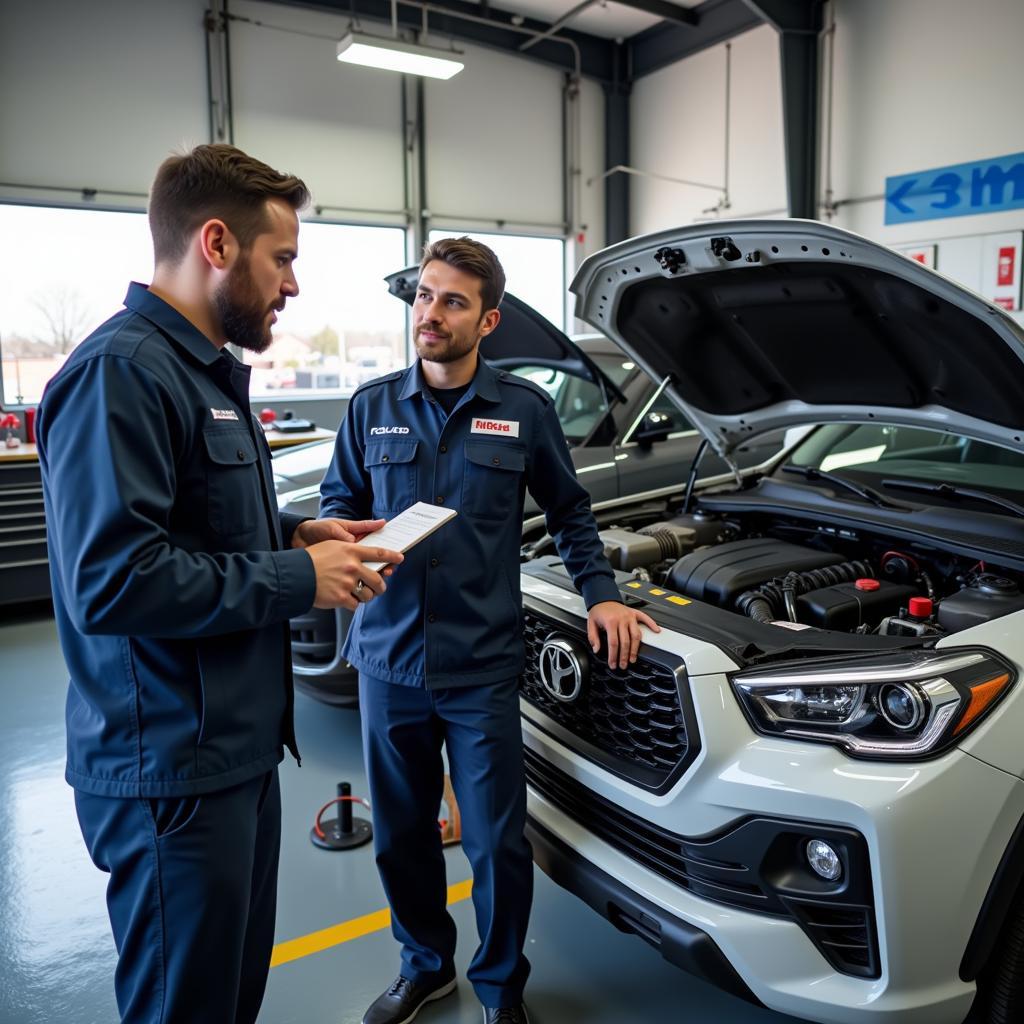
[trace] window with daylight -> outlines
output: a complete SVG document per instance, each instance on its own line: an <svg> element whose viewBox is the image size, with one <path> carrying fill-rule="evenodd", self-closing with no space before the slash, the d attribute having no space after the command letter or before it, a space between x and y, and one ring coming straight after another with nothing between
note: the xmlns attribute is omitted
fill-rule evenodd
<svg viewBox="0 0 1024 1024"><path fill-rule="evenodd" d="M0 292L0 360L2 364L2 398L6 405L38 403L47 381L60 367L74 347L121 307L130 280L148 282L153 274L152 247L145 214L0 204Z"/></svg>
<svg viewBox="0 0 1024 1024"><path fill-rule="evenodd" d="M405 229L304 222L299 229L299 255L295 268L300 294L287 302L274 327L274 343L261 356L245 351L243 359L253 367L251 391L255 395L284 398L313 392L348 395L361 383L407 365L406 304L389 293L384 277L405 267Z"/></svg>
<svg viewBox="0 0 1024 1024"><path fill-rule="evenodd" d="M565 244L561 238L480 233L454 230L433 230L428 234L431 242L440 238L466 236L486 244L495 252L505 271L507 290L539 312L561 330L565 329L566 284L565 279Z"/></svg>
<svg viewBox="0 0 1024 1024"><path fill-rule="evenodd" d="M150 282L153 273L152 246L145 214L0 204L0 235L6 243L0 253L0 359L2 363L2 400L8 405L38 403L47 382L79 342L121 307L129 281ZM253 395L349 394L359 383L407 364L405 305L387 292L384 276L405 266L405 229L304 222L301 227L296 272L301 294L288 302L274 329L274 344L260 356L246 352L243 356L253 367Z"/></svg>

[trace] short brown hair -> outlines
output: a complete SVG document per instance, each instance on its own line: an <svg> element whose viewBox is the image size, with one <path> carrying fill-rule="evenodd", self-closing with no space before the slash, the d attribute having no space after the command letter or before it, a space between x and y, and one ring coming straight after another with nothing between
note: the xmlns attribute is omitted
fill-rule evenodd
<svg viewBox="0 0 1024 1024"><path fill-rule="evenodd" d="M464 236L457 238L440 239L425 246L420 266L421 273L430 261L439 260L459 270L480 278L484 312L498 307L503 297L505 286L505 274L501 264L494 252L484 244Z"/></svg>
<svg viewBox="0 0 1024 1024"><path fill-rule="evenodd" d="M199 145L186 154L170 156L159 167L150 193L149 218L156 263L178 264L186 253L190 238L201 225L212 218L222 219L244 249L248 249L257 236L269 229L266 212L266 201L273 198L283 199L297 212L310 201L307 186L297 177L279 172L235 147L227 144Z"/></svg>

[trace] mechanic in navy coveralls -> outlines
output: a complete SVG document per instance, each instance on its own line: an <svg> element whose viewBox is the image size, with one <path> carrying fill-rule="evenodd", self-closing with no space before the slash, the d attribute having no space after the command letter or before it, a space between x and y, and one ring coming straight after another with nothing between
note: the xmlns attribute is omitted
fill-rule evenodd
<svg viewBox="0 0 1024 1024"><path fill-rule="evenodd" d="M362 560L402 558L349 543L382 523L337 523L277 514L267 442L248 405L249 369L224 349L227 341L258 353L268 347L276 314L298 290L292 264L297 255L298 210L309 198L305 185L230 146L212 144L163 162L151 190L149 213L156 263L152 286L131 284L123 309L79 345L44 392L38 422L55 616L71 679L67 702L67 770L86 847L97 867L110 874L106 900L118 955L114 988L123 1024L254 1024L263 997L273 944L280 831L279 765L286 745L297 759L287 619L314 606L354 608L385 590L384 580Z"/></svg>
<svg viewBox="0 0 1024 1024"><path fill-rule="evenodd" d="M473 897L480 944L467 973L489 1024L526 1024L523 992L530 966L522 953L532 896L532 855L524 833L526 801L517 679L524 667L519 562L525 488L546 512L548 528L589 610L588 635L595 652L605 631L611 665L623 668L637 657L642 624L658 630L651 618L624 606L598 536L587 493L578 482L554 407L546 392L522 378L497 370L478 357L479 344L499 323L505 275L493 251L478 242L463 238L439 240L425 249L413 314L417 361L409 368L363 385L354 393L340 431L334 459L322 485L321 516L390 518L420 499L458 510L455 518L407 552L400 585L370 605L358 609L343 653L360 671L359 695L379 871L391 906L394 935L402 945L400 977L367 1009L363 1024L402 1024L455 988L455 924L446 909L446 877L437 817L443 786L442 742L447 750L453 785L462 817L464 847L473 868Z"/></svg>

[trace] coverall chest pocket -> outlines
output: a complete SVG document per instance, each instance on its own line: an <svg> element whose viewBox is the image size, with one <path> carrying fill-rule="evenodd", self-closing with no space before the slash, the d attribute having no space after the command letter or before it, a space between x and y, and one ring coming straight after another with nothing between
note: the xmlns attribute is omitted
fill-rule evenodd
<svg viewBox="0 0 1024 1024"><path fill-rule="evenodd" d="M518 510L523 476L525 469L525 450L504 443L466 442L462 503L463 510L466 514L483 519L504 520Z"/></svg>
<svg viewBox="0 0 1024 1024"><path fill-rule="evenodd" d="M256 528L263 502L257 452L253 440L247 430L240 428L207 430L203 434L207 457L206 470L208 517L211 528L219 534L230 535L251 532Z"/></svg>
<svg viewBox="0 0 1024 1024"><path fill-rule="evenodd" d="M374 513L401 511L415 502L417 490L416 467L415 460L418 444L415 440L389 441L368 442L365 455L365 465L371 476Z"/></svg>

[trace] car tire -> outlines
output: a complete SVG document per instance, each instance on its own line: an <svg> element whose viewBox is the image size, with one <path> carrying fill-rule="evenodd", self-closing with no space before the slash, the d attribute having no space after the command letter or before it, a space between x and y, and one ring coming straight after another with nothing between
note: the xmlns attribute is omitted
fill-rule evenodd
<svg viewBox="0 0 1024 1024"><path fill-rule="evenodd" d="M1024 892L1018 894L994 948L992 958L978 978L978 995L965 1024L1016 1024L1024 1019Z"/></svg>

